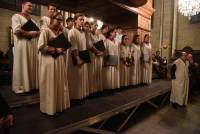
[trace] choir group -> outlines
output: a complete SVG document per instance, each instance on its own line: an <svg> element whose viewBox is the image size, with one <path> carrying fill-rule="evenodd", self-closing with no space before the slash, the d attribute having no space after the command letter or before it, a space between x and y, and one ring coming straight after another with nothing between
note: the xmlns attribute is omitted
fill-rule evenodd
<svg viewBox="0 0 200 134"><path fill-rule="evenodd" d="M149 35L145 35L143 43L140 43L140 35L135 35L131 44L129 35L124 35L116 29L104 24L100 30L97 29L97 21L85 22L85 15L78 13L72 18L66 19L67 27L62 26L63 18L62 14L56 11L56 7L49 5L47 15L41 18L41 24L39 25L31 18L30 14L32 10L32 3L28 1L22 2L22 12L12 16L12 27L14 35L14 46L13 50L14 56L12 89L16 93L23 93L28 92L34 89L39 89L40 99L40 111L49 115L53 115L57 112L61 112L70 107L70 100L81 100L94 93L103 91L104 90L113 90L122 87L126 87L130 85L137 85L142 83L149 84L152 82L152 50Z"/></svg>

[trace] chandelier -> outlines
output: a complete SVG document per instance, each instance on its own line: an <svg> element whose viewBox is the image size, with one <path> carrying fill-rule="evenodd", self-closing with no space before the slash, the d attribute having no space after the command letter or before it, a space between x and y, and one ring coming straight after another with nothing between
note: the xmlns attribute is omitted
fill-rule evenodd
<svg viewBox="0 0 200 134"><path fill-rule="evenodd" d="M179 11L182 15L190 17L189 18L190 20L191 16L198 15L196 14L200 13L200 0L179 0L178 7Z"/></svg>

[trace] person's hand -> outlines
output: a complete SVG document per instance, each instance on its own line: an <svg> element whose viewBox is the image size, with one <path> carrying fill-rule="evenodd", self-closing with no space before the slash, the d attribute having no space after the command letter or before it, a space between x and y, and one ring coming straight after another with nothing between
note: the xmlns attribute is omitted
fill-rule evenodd
<svg viewBox="0 0 200 134"><path fill-rule="evenodd" d="M4 120L5 125L9 127L13 125L13 122L14 118L12 114L9 114L5 120L5 122Z"/></svg>
<svg viewBox="0 0 200 134"><path fill-rule="evenodd" d="M65 49L63 48L56 48L56 52L60 54L63 53L64 53Z"/></svg>
<svg viewBox="0 0 200 134"><path fill-rule="evenodd" d="M49 46L47 51L52 54L54 54L56 50L54 47Z"/></svg>
<svg viewBox="0 0 200 134"><path fill-rule="evenodd" d="M103 52L99 51L100 52L96 53L96 56L103 56L105 54Z"/></svg>
<svg viewBox="0 0 200 134"><path fill-rule="evenodd" d="M4 118L2 117L0 117L0 129L2 127L4 122Z"/></svg>
<svg viewBox="0 0 200 134"><path fill-rule="evenodd" d="M31 31L30 30L29 35L34 38L35 37L39 36L40 32L38 31Z"/></svg>
<svg viewBox="0 0 200 134"><path fill-rule="evenodd" d="M78 55L76 58L77 62L77 65L82 65L84 63L83 60L82 61Z"/></svg>

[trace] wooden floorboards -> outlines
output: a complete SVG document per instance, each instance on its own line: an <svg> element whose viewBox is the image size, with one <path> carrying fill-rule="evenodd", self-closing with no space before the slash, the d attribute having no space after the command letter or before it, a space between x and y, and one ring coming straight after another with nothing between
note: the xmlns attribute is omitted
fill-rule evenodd
<svg viewBox="0 0 200 134"><path fill-rule="evenodd" d="M200 134L200 95L196 95L191 98L189 103L187 107L186 108L182 108L178 107L177 109L172 108L172 106L168 105L153 114L150 115L143 120L138 122L136 122L138 123L133 125L133 120L129 122L128 126L129 127L124 130L123 134Z"/></svg>

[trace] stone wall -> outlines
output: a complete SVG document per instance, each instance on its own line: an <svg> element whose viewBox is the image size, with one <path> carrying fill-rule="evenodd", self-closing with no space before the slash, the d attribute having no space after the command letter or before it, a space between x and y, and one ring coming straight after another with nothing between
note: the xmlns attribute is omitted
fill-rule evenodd
<svg viewBox="0 0 200 134"><path fill-rule="evenodd" d="M162 56L165 57L170 57L172 52L172 46L173 30L174 26L173 28L174 6L174 0L154 0L154 7L155 11L153 15L153 26L151 30L153 51L157 51L158 50L162 51ZM190 24L188 18L183 16L179 13L178 12L177 21L177 29L176 27L177 32L176 45L176 49L181 49L185 47L186 46L190 46L194 49L196 50L200 50L200 41L199 37L200 31L200 23L194 24ZM168 45L167 49L163 49L162 45Z"/></svg>

